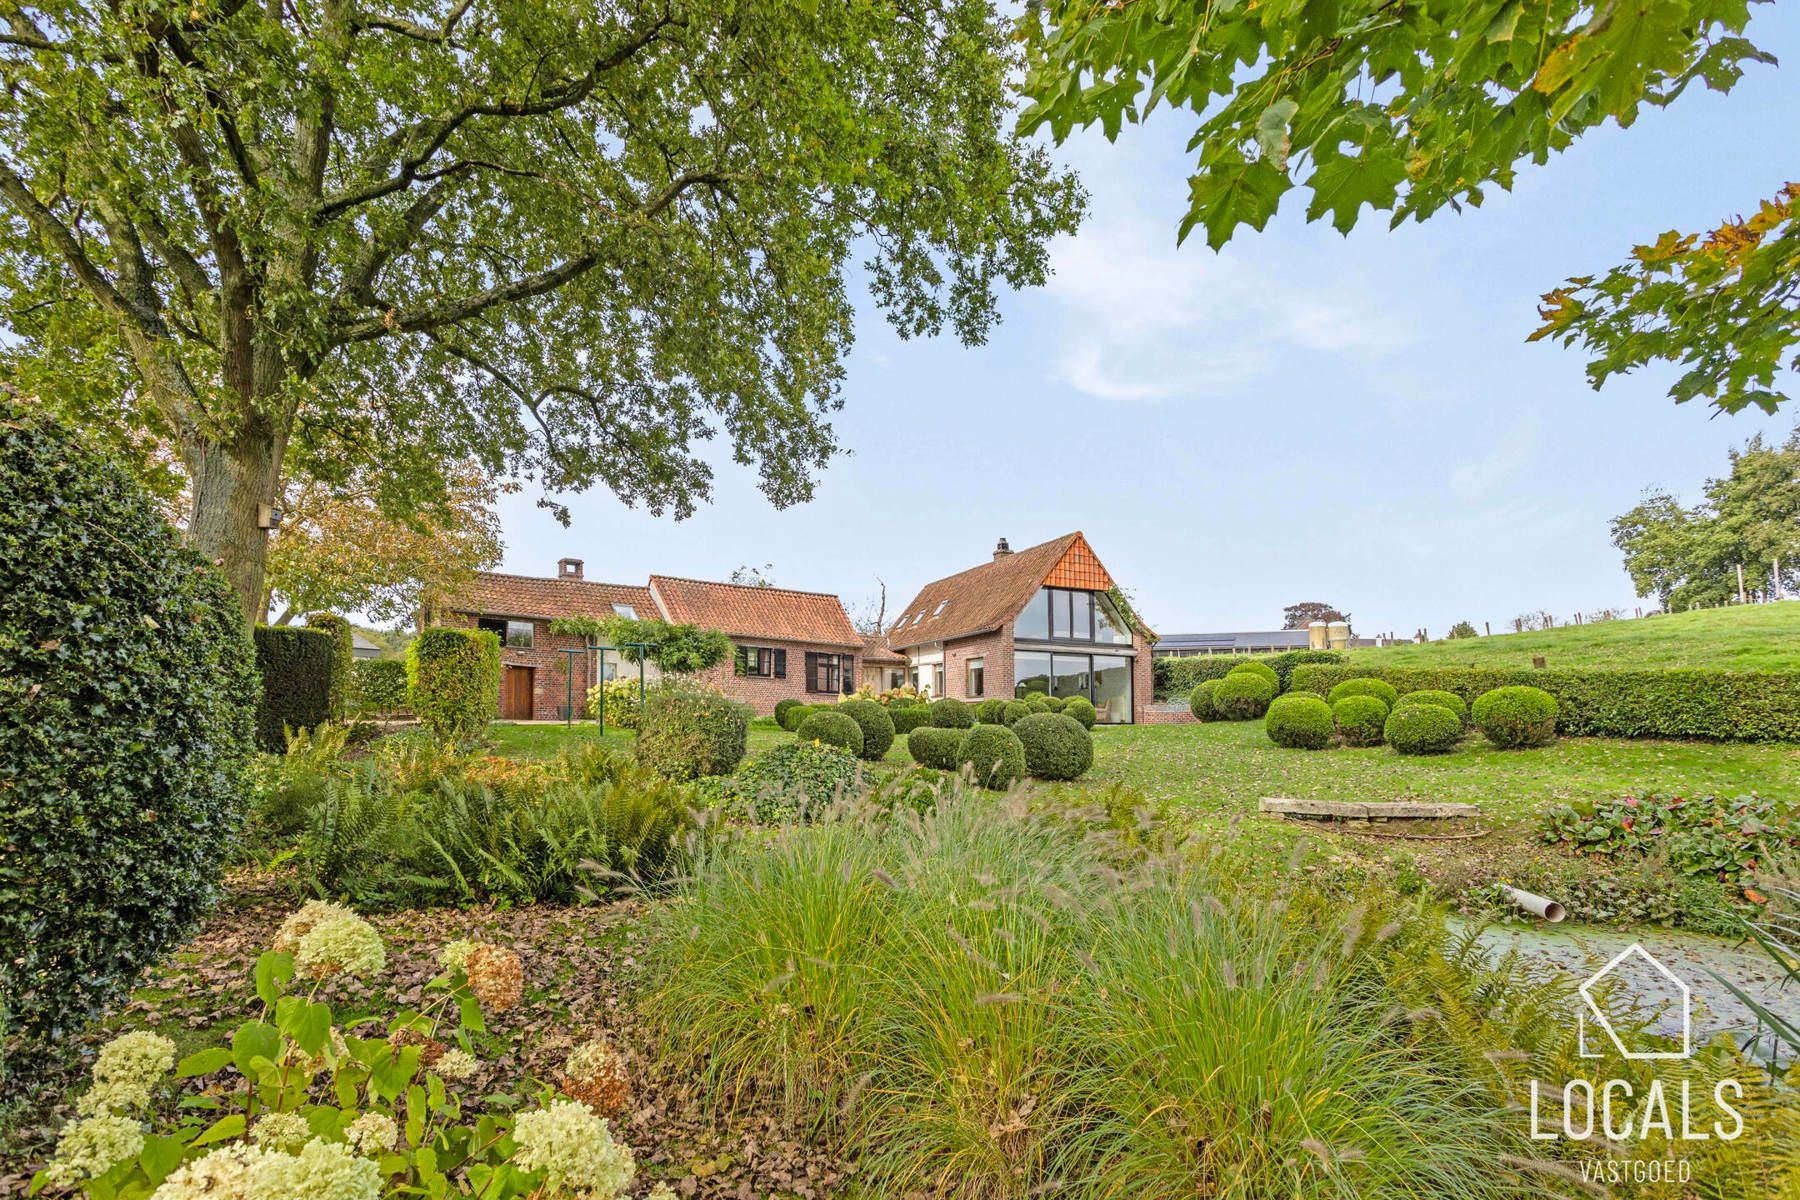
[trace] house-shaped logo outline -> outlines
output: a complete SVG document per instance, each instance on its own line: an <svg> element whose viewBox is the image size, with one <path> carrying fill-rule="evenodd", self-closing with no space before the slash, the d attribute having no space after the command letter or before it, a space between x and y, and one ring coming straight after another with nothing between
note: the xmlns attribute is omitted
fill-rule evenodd
<svg viewBox="0 0 1800 1200"><path fill-rule="evenodd" d="M1616 955L1578 988L1589 1012L1578 1017L1578 1053L1580 1058L1600 1058L1604 1051L1589 1049L1586 1035L1587 1019L1590 1014L1610 1039L1617 1053L1627 1060L1638 1061L1687 1059L1692 1053L1692 993L1689 985L1635 941ZM1634 953L1678 988L1682 1012L1680 1050L1630 1050L1625 1044L1604 1010L1597 1001L1593 989Z"/></svg>

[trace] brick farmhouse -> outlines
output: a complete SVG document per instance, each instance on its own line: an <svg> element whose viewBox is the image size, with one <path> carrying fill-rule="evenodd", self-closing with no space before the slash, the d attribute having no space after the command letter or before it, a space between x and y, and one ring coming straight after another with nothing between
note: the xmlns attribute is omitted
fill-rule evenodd
<svg viewBox="0 0 1800 1200"><path fill-rule="evenodd" d="M1086 695L1104 723L1142 722L1152 694L1151 651L1156 635L1131 616L1113 580L1079 531L1015 553L1002 538L991 561L926 585L883 635L859 634L836 595L652 575L645 586L587 581L581 559L564 558L554 578L485 572L437 607L432 619L441 624L491 629L501 638L503 666L500 701L502 720L583 718L586 692L600 680L640 672L616 652L591 653L592 638L551 631L555 618L624 616L698 625L727 633L736 648L736 656L702 678L765 715L783 698L815 701L853 692L860 685L879 691L909 683L935 697L1010 698L1034 690L1061 697Z"/></svg>

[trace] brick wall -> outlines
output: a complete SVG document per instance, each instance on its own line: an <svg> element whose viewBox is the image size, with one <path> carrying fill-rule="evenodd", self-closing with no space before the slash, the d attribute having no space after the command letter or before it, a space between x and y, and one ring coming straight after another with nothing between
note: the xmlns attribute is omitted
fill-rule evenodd
<svg viewBox="0 0 1800 1200"><path fill-rule="evenodd" d="M1161 704L1151 704L1145 708L1139 719L1141 723L1157 725L1174 724L1198 724L1187 705Z"/></svg>
<svg viewBox="0 0 1800 1200"><path fill-rule="evenodd" d="M1004 700L1013 698L1013 641L1010 627L994 633L947 643L944 649L945 675L945 694L950 697L970 701L998 698ZM984 658L984 691L981 697L971 696L968 691L967 663L972 658Z"/></svg>
<svg viewBox="0 0 1800 1200"><path fill-rule="evenodd" d="M1136 652L1133 670L1133 720L1139 723L1158 723L1148 715L1154 689L1153 662L1150 643L1139 634L1134 633L1131 644Z"/></svg>
<svg viewBox="0 0 1800 1200"><path fill-rule="evenodd" d="M561 720L570 692L568 673L569 656L561 652L566 649L585 649L586 641L582 636L551 633L549 620L534 621L534 645L530 648L501 646L502 677L501 686L504 697L506 666L533 668L533 700L530 720ZM574 657L575 678L573 684L574 717L578 720L585 717L585 696L599 667L589 661L593 656L584 654ZM475 628L478 623L477 615L464 613L444 613L440 624L462 628Z"/></svg>
<svg viewBox="0 0 1800 1200"><path fill-rule="evenodd" d="M836 698L832 693L807 692L806 652L849 655L847 667L851 690L861 683L861 657L845 648L770 639L743 639L741 644L786 650L786 677L735 675L733 661L727 660L699 676L701 683L717 687L730 697L751 706L758 715L771 715L777 702L786 697L809 703L829 702Z"/></svg>

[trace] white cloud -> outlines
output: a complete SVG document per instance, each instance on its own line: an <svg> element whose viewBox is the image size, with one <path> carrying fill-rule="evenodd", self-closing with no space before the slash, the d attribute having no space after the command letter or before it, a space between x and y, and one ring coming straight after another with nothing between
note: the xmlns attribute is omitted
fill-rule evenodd
<svg viewBox="0 0 1800 1200"><path fill-rule="evenodd" d="M1451 470L1449 481L1453 494L1464 503L1472 504L1485 499L1493 490L1530 464L1539 452L1542 421L1536 413L1528 411L1520 414L1506 430L1483 440L1493 448L1484 454L1459 460Z"/></svg>

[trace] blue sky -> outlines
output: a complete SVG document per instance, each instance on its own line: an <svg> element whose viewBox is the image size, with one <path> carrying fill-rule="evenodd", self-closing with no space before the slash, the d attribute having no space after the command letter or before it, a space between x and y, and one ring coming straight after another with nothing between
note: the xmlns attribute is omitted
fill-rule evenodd
<svg viewBox="0 0 1800 1200"><path fill-rule="evenodd" d="M1241 234L1221 254L1174 239L1185 201L1192 117L1164 110L1111 145L1097 135L1077 137L1055 154L1080 173L1093 198L1084 230L1056 245L1050 286L1002 299L1003 322L986 346L900 341L865 298L836 427L851 453L829 468L811 504L777 512L756 492L754 475L719 459L714 502L685 523L628 510L600 488L569 499L574 525L564 530L523 491L503 505L507 571L548 575L563 554L585 558L587 578L636 583L652 572L722 579L738 564L772 564L771 578L786 586L839 592L854 608L887 581L890 621L919 584L985 560L1000 535L1019 548L1079 527L1159 632L1278 628L1284 604L1318 598L1351 612L1359 632L1443 630L1459 618L1500 626L1521 610L1572 611L1635 602L1607 527L1650 484L1693 498L1732 446L1758 432L1783 436L1798 416L1725 415L1668 401L1669 372L1646 373L1589 390L1580 351L1527 343L1538 296L1569 275L1601 271L1665 228L1697 229L1753 206L1790 178L1793 130L1800 126L1800 18L1773 5L1758 9L1751 33L1789 67L1754 69L1729 97L1696 91L1624 131L1608 127L1475 209L1390 231L1376 218L1347 238L1303 219L1304 195L1293 196L1263 234Z"/></svg>

